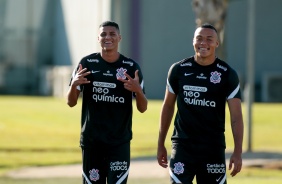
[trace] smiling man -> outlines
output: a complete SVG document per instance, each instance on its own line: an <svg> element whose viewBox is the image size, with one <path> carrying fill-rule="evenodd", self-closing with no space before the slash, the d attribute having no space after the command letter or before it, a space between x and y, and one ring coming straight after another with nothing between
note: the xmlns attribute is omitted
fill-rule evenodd
<svg viewBox="0 0 282 184"><path fill-rule="evenodd" d="M113 183L125 184L129 173L130 163L130 142L132 138L132 97L136 97L136 105L138 110L142 113L146 111L147 107L147 101L144 90L142 73L138 64L133 60L123 55L118 52L118 47L121 37L119 27L117 23L110 21L106 21L101 24L99 28L98 42L101 44L101 51L84 57L79 63L77 68L74 71L70 83L70 87L67 96L67 102L70 107L76 106L80 92L82 95L82 103L81 132L80 145L82 149L83 167L82 171L83 179L83 184L115 184Z"/></svg>
<svg viewBox="0 0 282 184"><path fill-rule="evenodd" d="M242 116L240 87L238 77L236 73L228 64L216 57L215 52L219 44L217 32L213 25L206 24L196 29L193 40L193 44L195 52L194 56L182 60L173 64L168 72L167 85L165 96L161 112L157 157L159 165L165 168L169 166L169 170L171 183L191 184L196 175L197 184L226 184L225 141L225 106L227 102L229 108L231 120L231 125L234 141L234 151L230 159L229 168L233 177L241 170L242 164L242 157L243 123ZM172 150L170 162L168 165L167 156L167 151L165 147L165 141L174 113L174 106L177 101L177 111L174 122L174 130L171 138L172 142Z"/></svg>

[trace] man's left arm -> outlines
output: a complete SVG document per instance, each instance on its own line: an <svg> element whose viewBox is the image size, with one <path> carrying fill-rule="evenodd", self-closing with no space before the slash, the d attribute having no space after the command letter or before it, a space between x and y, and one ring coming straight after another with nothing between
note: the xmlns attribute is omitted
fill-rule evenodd
<svg viewBox="0 0 282 184"><path fill-rule="evenodd" d="M238 98L233 98L228 100L228 105L230 113L231 125L232 132L234 141L234 150L232 155L231 156L229 166L229 170L231 170L233 165L233 171L232 169L231 174L232 178L234 176L241 171L242 165L242 147L244 130L243 119L241 105L241 100Z"/></svg>
<svg viewBox="0 0 282 184"><path fill-rule="evenodd" d="M136 92L136 105L138 110L142 113L146 111L147 110L147 106L148 102L146 97L144 93L143 94L143 90L142 90L138 92Z"/></svg>

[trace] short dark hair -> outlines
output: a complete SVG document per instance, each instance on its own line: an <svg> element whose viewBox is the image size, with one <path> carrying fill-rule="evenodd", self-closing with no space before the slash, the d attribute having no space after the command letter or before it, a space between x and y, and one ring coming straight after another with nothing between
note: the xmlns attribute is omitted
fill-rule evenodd
<svg viewBox="0 0 282 184"><path fill-rule="evenodd" d="M99 28L107 26L111 26L115 27L118 31L119 32L120 31L119 26L116 22L112 21L105 21L100 24Z"/></svg>
<svg viewBox="0 0 282 184"><path fill-rule="evenodd" d="M213 30L217 33L218 33L216 28L212 25L207 23L204 24L199 27L202 28L208 28Z"/></svg>

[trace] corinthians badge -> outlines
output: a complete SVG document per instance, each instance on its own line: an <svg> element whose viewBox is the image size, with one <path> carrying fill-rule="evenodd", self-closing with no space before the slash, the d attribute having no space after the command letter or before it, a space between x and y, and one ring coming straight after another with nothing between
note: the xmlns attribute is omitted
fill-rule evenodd
<svg viewBox="0 0 282 184"><path fill-rule="evenodd" d="M210 82L215 83L213 84L220 83L221 79L220 75L221 77L221 73L220 73L216 71L212 72L211 73Z"/></svg>

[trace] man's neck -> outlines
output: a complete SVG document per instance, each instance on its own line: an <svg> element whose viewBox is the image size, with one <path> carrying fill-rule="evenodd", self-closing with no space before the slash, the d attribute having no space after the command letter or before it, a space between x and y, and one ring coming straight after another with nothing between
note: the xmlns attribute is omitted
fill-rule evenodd
<svg viewBox="0 0 282 184"><path fill-rule="evenodd" d="M206 66L211 64L214 63L214 62L216 58L216 56L208 57L207 58L199 57L196 55L194 57L195 63L196 61L199 65Z"/></svg>
<svg viewBox="0 0 282 184"><path fill-rule="evenodd" d="M101 57L106 61L110 63L116 62L119 58L120 54L119 52L115 51L106 51L102 50L101 53Z"/></svg>

